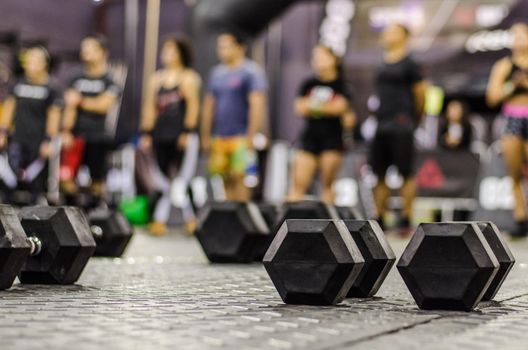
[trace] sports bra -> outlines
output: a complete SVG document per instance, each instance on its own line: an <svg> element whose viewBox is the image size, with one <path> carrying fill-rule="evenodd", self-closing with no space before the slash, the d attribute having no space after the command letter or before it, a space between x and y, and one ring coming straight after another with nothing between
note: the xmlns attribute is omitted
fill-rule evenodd
<svg viewBox="0 0 528 350"><path fill-rule="evenodd" d="M510 61L512 65L512 67L507 79L506 80L508 81L512 79L514 75L518 72L524 73L528 80L528 67L526 68L522 68L519 66L510 58ZM513 92L512 94L513 96L520 95L528 94L528 87L521 87L517 86Z"/></svg>

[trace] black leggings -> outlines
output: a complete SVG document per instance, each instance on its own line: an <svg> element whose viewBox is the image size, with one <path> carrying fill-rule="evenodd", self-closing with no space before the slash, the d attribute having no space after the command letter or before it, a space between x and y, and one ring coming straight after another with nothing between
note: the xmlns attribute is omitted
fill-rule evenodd
<svg viewBox="0 0 528 350"><path fill-rule="evenodd" d="M108 142L104 141L86 141L83 157L81 164L85 165L88 167L92 181L99 182L104 182L106 177L107 169L107 156L110 148Z"/></svg>
<svg viewBox="0 0 528 350"><path fill-rule="evenodd" d="M174 175L174 170L176 170L180 167L183 157L183 151L177 147L176 141L154 141L154 153L159 167L162 172L167 176Z"/></svg>
<svg viewBox="0 0 528 350"><path fill-rule="evenodd" d="M47 163L34 180L29 183L20 181L22 173L25 169L39 157L40 145L39 141L34 144L25 144L13 141L11 141L8 147L8 156L9 164L13 171L17 176L19 182L17 186L17 190L29 191L34 197L44 193L46 190L46 183L48 175Z"/></svg>

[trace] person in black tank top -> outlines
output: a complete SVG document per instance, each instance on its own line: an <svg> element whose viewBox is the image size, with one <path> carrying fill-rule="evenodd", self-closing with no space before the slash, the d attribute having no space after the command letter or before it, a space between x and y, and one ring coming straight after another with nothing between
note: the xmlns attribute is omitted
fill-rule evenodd
<svg viewBox="0 0 528 350"><path fill-rule="evenodd" d="M16 81L10 90L9 96L4 103L3 113L0 125L0 149L8 148L9 163L17 178L17 190L29 190L31 194L30 204L35 204L39 196L44 195L46 185L47 173L45 163L51 153L51 138L57 135L60 121L60 101L58 91L50 81L49 71L51 59L47 50L39 45L28 49L23 53L23 62L24 76ZM35 164L40 158L43 162L38 174L28 174L27 169L31 164ZM9 135L9 145L6 143Z"/></svg>
<svg viewBox="0 0 528 350"><path fill-rule="evenodd" d="M140 127L139 149L143 151L153 151L160 169L170 180L176 176L187 142L188 136L196 131L198 121L199 103L199 94L201 83L200 78L196 72L190 68L192 56L191 47L185 38L178 36L171 36L164 40L161 51L161 59L163 68L155 73L150 79L144 104ZM150 226L150 232L154 234L162 234L166 232L166 223L155 218L154 222Z"/></svg>
<svg viewBox="0 0 528 350"><path fill-rule="evenodd" d="M375 82L377 93L380 103L376 116L378 121L377 131L370 147L369 163L378 180L374 190L374 198L378 214L378 219L382 225L387 202L390 196L390 191L385 181L385 175L388 168L392 165L397 167L399 173L404 179L404 183L400 191L403 199L403 206L399 226L401 235L406 235L410 233L410 220L416 189L413 173L414 167L414 130L422 116L425 99L425 84L419 68L408 52L409 29L400 24L395 24L385 27L382 36L382 43L384 51L383 61L379 66Z"/></svg>
<svg viewBox="0 0 528 350"><path fill-rule="evenodd" d="M326 202L333 203L335 195L332 188L334 180L341 165L344 152L342 118L350 111L349 106L350 95L347 90L345 83L340 71L340 59L331 49L318 44L313 50L312 63L316 75L307 79L302 84L294 106L297 114L305 120L305 126L301 136L300 150L296 154L293 167L293 182L288 195L288 200L293 201L302 200L315 176L315 172L319 169L321 173L322 190L321 199Z"/></svg>
<svg viewBox="0 0 528 350"><path fill-rule="evenodd" d="M513 216L517 223L515 231L509 234L518 237L526 237L528 233L528 212L522 183L524 178L523 171L524 163L528 155L528 29L528 23L516 23L511 28L513 39L512 53L510 57L506 57L495 63L492 69L486 96L488 104L492 107L502 106L501 116L506 120L506 125L501 142L502 154L509 174L512 179L512 188L515 200Z"/></svg>

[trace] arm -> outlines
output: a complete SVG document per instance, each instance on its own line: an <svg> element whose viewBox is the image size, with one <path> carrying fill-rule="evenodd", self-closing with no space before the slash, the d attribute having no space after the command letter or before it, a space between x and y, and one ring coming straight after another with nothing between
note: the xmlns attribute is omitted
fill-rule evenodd
<svg viewBox="0 0 528 350"><path fill-rule="evenodd" d="M15 110L16 106L16 101L14 97L13 96L9 96L4 102L2 110L2 117L0 121L0 129L4 131L6 131L10 129L11 128Z"/></svg>
<svg viewBox="0 0 528 350"><path fill-rule="evenodd" d="M248 98L249 102L249 118L247 135L250 148L252 143L253 138L261 129L266 113L266 97L265 92L261 91L254 91L250 93Z"/></svg>
<svg viewBox="0 0 528 350"><path fill-rule="evenodd" d="M345 97L341 95L338 95L330 101L322 104L312 111L320 113L330 117L335 117L340 118L348 111L349 107L348 103Z"/></svg>
<svg viewBox="0 0 528 350"><path fill-rule="evenodd" d="M351 133L353 130L355 126L357 121L357 117L355 112L354 110L350 108L343 115L341 119L343 127L345 133Z"/></svg>
<svg viewBox="0 0 528 350"><path fill-rule="evenodd" d="M491 107L495 107L507 98L513 91L513 89L507 87L505 83L508 74L511 69L511 63L507 59L502 59L495 64L492 69L489 82L487 87L486 96L486 100L487 104Z"/></svg>
<svg viewBox="0 0 528 350"><path fill-rule="evenodd" d="M189 76L185 80L182 85L182 92L186 101L186 112L184 120L184 125L185 129L190 130L196 129L198 123L200 104L199 98L201 83L201 78L194 72L189 74Z"/></svg>
<svg viewBox="0 0 528 350"><path fill-rule="evenodd" d="M308 105L309 105L309 98L307 97L299 97L295 99L294 104L294 108L295 112L298 116L303 117L309 116L309 112L310 112Z"/></svg>
<svg viewBox="0 0 528 350"><path fill-rule="evenodd" d="M106 114L114 104L117 99L117 95L110 92L106 92L96 97L83 97L81 101L80 106L84 111L96 113L106 116Z"/></svg>
<svg viewBox="0 0 528 350"><path fill-rule="evenodd" d="M178 140L178 146L182 149L186 147L188 133L193 132L197 127L199 115L199 95L201 83L200 77L195 73L191 71L187 76L182 83L182 93L186 103L186 112L184 118L184 132L180 136Z"/></svg>
<svg viewBox="0 0 528 350"><path fill-rule="evenodd" d="M155 126L156 120L156 111L155 98L157 87L157 76L153 75L150 79L145 94L145 99L143 102L142 111L142 115L140 123L140 131L147 132L151 132Z"/></svg>
<svg viewBox="0 0 528 350"><path fill-rule="evenodd" d="M62 128L65 132L71 132L71 131L75 125L77 117L77 109L82 98L81 94L77 91L73 89L67 89L64 95L64 102L65 104Z"/></svg>
<svg viewBox="0 0 528 350"><path fill-rule="evenodd" d="M9 96L4 102L2 112L2 116L0 120L0 149L3 149L7 144L7 136L8 132L12 125L15 110L16 106L16 101L13 96Z"/></svg>
<svg viewBox="0 0 528 350"><path fill-rule="evenodd" d="M50 137L50 138L55 136L59 133L60 125L61 114L60 107L56 105L53 105L48 108L47 114L46 129L46 136Z"/></svg>
<svg viewBox="0 0 528 350"><path fill-rule="evenodd" d="M303 117L318 116L322 114L327 116L340 118L348 111L349 107L348 103L345 97L341 95L337 95L332 101L324 103L315 107L310 104L310 97L299 97L295 100L294 105L295 113Z"/></svg>
<svg viewBox="0 0 528 350"><path fill-rule="evenodd" d="M201 132L202 146L206 152L209 150L210 140L214 116L215 97L210 92L204 98L202 114Z"/></svg>
<svg viewBox="0 0 528 350"><path fill-rule="evenodd" d="M428 85L426 81L424 80L420 80L422 81L419 81L414 84L412 89L414 97L415 105L415 109L420 121L425 111L425 101L426 93Z"/></svg>
<svg viewBox="0 0 528 350"><path fill-rule="evenodd" d="M51 156L52 150L51 144L49 139L53 137L58 134L60 126L60 120L61 114L60 107L56 105L52 105L47 109L46 131L46 135L48 138L43 141L40 146L40 154L41 158L47 158Z"/></svg>

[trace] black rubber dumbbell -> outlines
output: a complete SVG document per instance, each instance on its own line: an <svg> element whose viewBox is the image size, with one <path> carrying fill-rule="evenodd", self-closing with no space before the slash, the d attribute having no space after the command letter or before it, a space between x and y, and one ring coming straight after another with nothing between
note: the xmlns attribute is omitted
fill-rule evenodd
<svg viewBox="0 0 528 350"><path fill-rule="evenodd" d="M219 263L249 263L255 260L257 257L268 244L270 232L267 224L258 207L253 203L225 201L221 202L212 202L205 206L199 214L197 230L195 234L205 254L210 262Z"/></svg>
<svg viewBox="0 0 528 350"><path fill-rule="evenodd" d="M361 253L343 221L337 220L298 220L292 219L284 222L277 233L263 260L264 266L283 301L288 304L327 305L337 304L343 300L360 274L365 262Z"/></svg>
<svg viewBox="0 0 528 350"><path fill-rule="evenodd" d="M395 261L395 256L377 222L362 220L286 220L279 230L264 259L264 265L279 293L285 303L314 304L335 304L347 297L369 297L375 294L385 279Z"/></svg>
<svg viewBox="0 0 528 350"><path fill-rule="evenodd" d="M95 249L95 242L93 238L86 218L80 209L72 207L56 207L40 206L23 208L17 213L11 206L1 205L0 209L1 235L0 263L0 289L10 288L17 274L21 283L46 284L71 284L77 281Z"/></svg>
<svg viewBox="0 0 528 350"><path fill-rule="evenodd" d="M495 255L499 263L499 269L483 296L482 301L488 301L493 299L501 287L504 281L515 263L515 259L496 225L491 222L476 222Z"/></svg>
<svg viewBox="0 0 528 350"><path fill-rule="evenodd" d="M269 229L269 234L265 235L260 235L256 243L255 241L254 256L254 261L258 261L261 262L274 237L274 233L272 230L274 229L279 211L279 208L275 204L264 202L256 203L256 204Z"/></svg>
<svg viewBox="0 0 528 350"><path fill-rule="evenodd" d="M469 311L475 308L489 290L499 269L499 262L496 256L481 229L486 229L487 225L482 223L454 222L456 223L436 223L420 224L398 262L397 267L404 281L420 309L440 309ZM496 292L495 288L490 293Z"/></svg>
<svg viewBox="0 0 528 350"><path fill-rule="evenodd" d="M97 245L94 256L111 257L121 257L129 243L133 235L134 231L127 219L119 212L109 209L98 209L91 211L88 215L88 220Z"/></svg>

